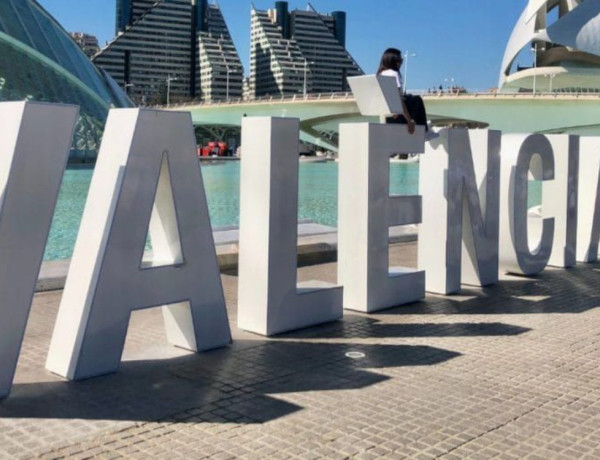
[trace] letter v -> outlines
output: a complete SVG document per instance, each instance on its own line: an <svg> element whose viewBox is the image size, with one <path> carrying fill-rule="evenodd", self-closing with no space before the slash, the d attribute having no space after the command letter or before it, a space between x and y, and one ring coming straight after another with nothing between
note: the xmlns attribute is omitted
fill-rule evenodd
<svg viewBox="0 0 600 460"><path fill-rule="evenodd" d="M34 292L53 215L78 115L78 107L70 106L22 102L14 103L0 103L0 357L0 398L6 397L10 392Z"/></svg>

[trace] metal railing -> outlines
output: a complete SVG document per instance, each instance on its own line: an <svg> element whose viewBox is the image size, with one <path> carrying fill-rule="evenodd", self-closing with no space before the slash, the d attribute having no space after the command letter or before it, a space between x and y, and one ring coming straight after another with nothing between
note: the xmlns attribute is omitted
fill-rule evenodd
<svg viewBox="0 0 600 460"><path fill-rule="evenodd" d="M461 97L465 98L484 97L519 98L544 97L556 98L561 97L578 97L583 96L600 97L600 89L579 88L560 89L549 91L523 92L504 92L485 90L452 91L448 90L441 91L419 90L411 90L410 93L432 98L439 97L450 97L454 98Z"/></svg>
<svg viewBox="0 0 600 460"><path fill-rule="evenodd" d="M549 91L523 92L501 92L486 90L450 91L452 90L435 91L418 89L409 91L410 94L420 95L427 98L466 98L464 99L483 97L506 98L527 98L536 97L545 98L578 97L586 96L600 98L600 89L572 88ZM181 108L193 106L220 106L268 103L301 102L353 100L355 96L350 92L333 92L331 93L317 93L304 95L300 94L276 96L265 96L247 99L241 98L232 98L228 100L205 102L198 100L170 104L169 108ZM156 108L164 108L164 105L157 105Z"/></svg>
<svg viewBox="0 0 600 460"><path fill-rule="evenodd" d="M333 92L331 93L317 93L304 95L300 94L276 96L264 96L246 99L244 98L231 98L227 100L208 102L198 100L194 100L178 103L170 104L170 108L186 107L193 106L211 106L234 105L261 103L268 103L318 101L345 100L351 100L354 98L352 92ZM166 107L164 106L156 106L159 107Z"/></svg>

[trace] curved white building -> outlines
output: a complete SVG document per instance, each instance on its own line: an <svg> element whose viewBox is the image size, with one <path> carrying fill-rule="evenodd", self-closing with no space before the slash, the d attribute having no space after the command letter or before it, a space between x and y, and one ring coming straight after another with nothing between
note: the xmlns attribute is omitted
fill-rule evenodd
<svg viewBox="0 0 600 460"><path fill-rule="evenodd" d="M600 0L530 0L518 21L509 40L503 60L499 83L499 88L506 91L591 91L600 92ZM516 65L517 58L525 50L530 56L531 67L520 67Z"/></svg>

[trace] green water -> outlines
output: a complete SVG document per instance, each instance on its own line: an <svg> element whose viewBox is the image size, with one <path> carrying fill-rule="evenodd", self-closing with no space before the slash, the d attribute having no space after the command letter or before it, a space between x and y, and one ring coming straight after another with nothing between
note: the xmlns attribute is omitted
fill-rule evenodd
<svg viewBox="0 0 600 460"><path fill-rule="evenodd" d="M76 238L93 171L93 169L69 168L65 173L44 259L51 260L70 258ZM337 226L337 185L338 165L334 162L327 163L301 163L299 174L299 206L298 215L300 219L309 219L325 225ZM239 224L239 200L240 166L239 162L223 162L202 165L202 171L212 225L213 228L235 225ZM391 164L391 192L397 194L413 194L418 192L418 164Z"/></svg>
<svg viewBox="0 0 600 460"><path fill-rule="evenodd" d="M76 238L93 171L92 169L70 168L65 173L44 259L51 260L70 258ZM337 227L338 164L334 162L327 163L301 163L299 173L299 201L298 218L309 219L321 224ZM224 162L202 165L202 171L209 208L211 223L213 228L235 225L239 224L239 200L240 166L239 162ZM418 164L391 163L390 178L390 190L392 194L403 194L408 195L418 193L419 173ZM530 206L540 203L541 183L530 183Z"/></svg>

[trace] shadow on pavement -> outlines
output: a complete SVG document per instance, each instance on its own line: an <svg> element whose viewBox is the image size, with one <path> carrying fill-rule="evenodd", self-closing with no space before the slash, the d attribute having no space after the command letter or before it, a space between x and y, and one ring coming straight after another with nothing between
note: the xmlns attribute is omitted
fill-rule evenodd
<svg viewBox="0 0 600 460"><path fill-rule="evenodd" d="M398 338L427 337L468 337L491 336L513 336L522 334L530 330L528 328L496 322L492 323L412 323L396 324L384 323L374 317L352 316L347 314L344 320L316 327L283 334L277 337L286 338L299 338L303 339L311 337L330 338ZM380 313L389 313L389 311L384 311Z"/></svg>
<svg viewBox="0 0 600 460"><path fill-rule="evenodd" d="M483 288L463 287L463 291L457 296L438 296L428 295L426 301L382 311L376 314L428 315L479 314L534 314L557 313L568 314L581 313L600 306L600 294L598 288L600 284L600 266L596 264L580 264L572 269L548 269L536 277L512 277L507 280L501 280L497 284Z"/></svg>
<svg viewBox="0 0 600 460"><path fill-rule="evenodd" d="M255 342L237 343L230 347L201 354L191 354L171 359L124 362L116 374L78 382L61 381L48 373L49 382L16 384L9 398L0 402L0 418L31 418L148 421L158 420L226 422L247 423L262 423L298 411L301 407L270 396L282 393L351 390L357 390L388 380L387 376L369 371L375 369L433 365L458 357L459 353L428 346L331 344L261 340ZM365 355L360 359L353 359L345 355L351 351Z"/></svg>

